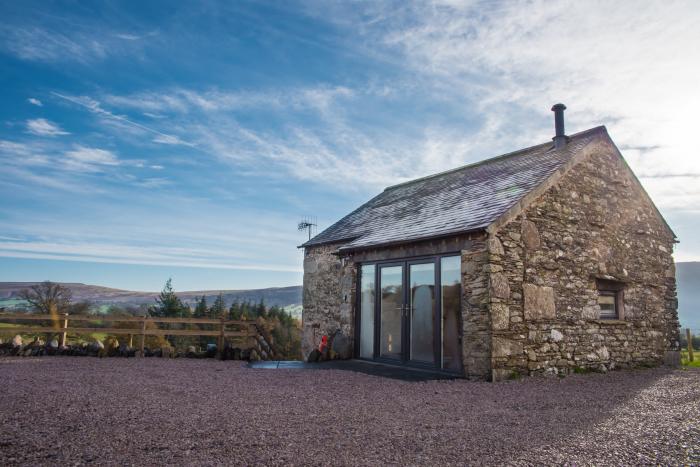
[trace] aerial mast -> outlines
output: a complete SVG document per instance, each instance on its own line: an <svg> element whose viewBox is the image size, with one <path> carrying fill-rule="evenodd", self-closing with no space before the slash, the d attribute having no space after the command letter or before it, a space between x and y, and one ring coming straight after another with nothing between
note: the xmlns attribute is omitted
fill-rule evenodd
<svg viewBox="0 0 700 467"><path fill-rule="evenodd" d="M315 217L306 216L299 222L298 227L298 231L308 230L308 240L312 239L312 236L316 231L317 222Z"/></svg>

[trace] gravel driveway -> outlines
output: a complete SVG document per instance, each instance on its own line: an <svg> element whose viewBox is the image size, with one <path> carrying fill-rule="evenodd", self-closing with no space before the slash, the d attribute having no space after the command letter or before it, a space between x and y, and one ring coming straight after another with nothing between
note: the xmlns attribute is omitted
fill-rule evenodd
<svg viewBox="0 0 700 467"><path fill-rule="evenodd" d="M0 465L102 464L177 464L181 465L262 464L371 465L390 464L461 464L526 465L538 463L604 464L700 464L700 371L655 369L572 376L562 379L530 379L496 384L461 381L406 382L338 370L268 370L243 368L241 363L208 360L118 359L49 357L0 359Z"/></svg>

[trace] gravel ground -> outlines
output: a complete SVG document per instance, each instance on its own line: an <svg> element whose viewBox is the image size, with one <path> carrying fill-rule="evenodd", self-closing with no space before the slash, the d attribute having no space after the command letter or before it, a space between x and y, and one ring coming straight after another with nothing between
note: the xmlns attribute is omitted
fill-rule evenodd
<svg viewBox="0 0 700 467"><path fill-rule="evenodd" d="M520 465L543 464L610 465L637 464L700 464L700 371L655 369L584 375L550 379L535 378L495 384L457 380L414 383L337 370L269 370L244 368L239 362L205 360L117 359L49 357L0 359L0 465L102 464L117 465L171 464L182 465L261 464L371 465L390 464L475 464Z"/></svg>

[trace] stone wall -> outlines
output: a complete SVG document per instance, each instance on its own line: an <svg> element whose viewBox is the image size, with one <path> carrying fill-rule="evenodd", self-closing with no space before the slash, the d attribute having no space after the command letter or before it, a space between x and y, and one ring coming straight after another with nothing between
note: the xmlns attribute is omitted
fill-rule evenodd
<svg viewBox="0 0 700 467"><path fill-rule="evenodd" d="M619 157L612 145L604 144L587 159L577 165L514 219L498 229L489 240L490 306L492 317L492 358L493 378L497 380L524 374L547 373L551 374L590 370L604 371L617 367L662 364L666 352L675 352L680 347L672 251L674 238L626 165ZM624 315L618 320L600 320L596 281L599 277L624 282Z"/></svg>
<svg viewBox="0 0 700 467"><path fill-rule="evenodd" d="M354 336L353 306L355 299L356 270L354 264L346 260L342 260L333 253L338 250L338 244L306 248L304 262L302 333L302 355L306 358L311 350L319 345L322 335L331 335L339 329L352 340Z"/></svg>
<svg viewBox="0 0 700 467"><path fill-rule="evenodd" d="M491 373L491 317L489 311L489 254L486 242L482 239L474 242L472 247L468 250L463 250L461 254L462 266L462 332L463 366L466 377L476 379L488 379Z"/></svg>

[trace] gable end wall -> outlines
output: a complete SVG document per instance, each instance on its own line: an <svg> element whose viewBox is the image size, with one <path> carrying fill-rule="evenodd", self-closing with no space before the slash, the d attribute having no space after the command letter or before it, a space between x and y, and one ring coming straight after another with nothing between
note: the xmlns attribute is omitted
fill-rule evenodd
<svg viewBox="0 0 700 467"><path fill-rule="evenodd" d="M492 373L495 380L526 374L546 373L553 374L585 370L605 371L619 367L657 365L679 350L679 327L677 313L675 274L672 252L675 239L611 143L600 143L585 160L579 163L509 221L491 233L489 258L490 308L492 327ZM625 283L623 320L598 320L596 277L612 277ZM500 292L494 295L494 287L500 288Z"/></svg>

